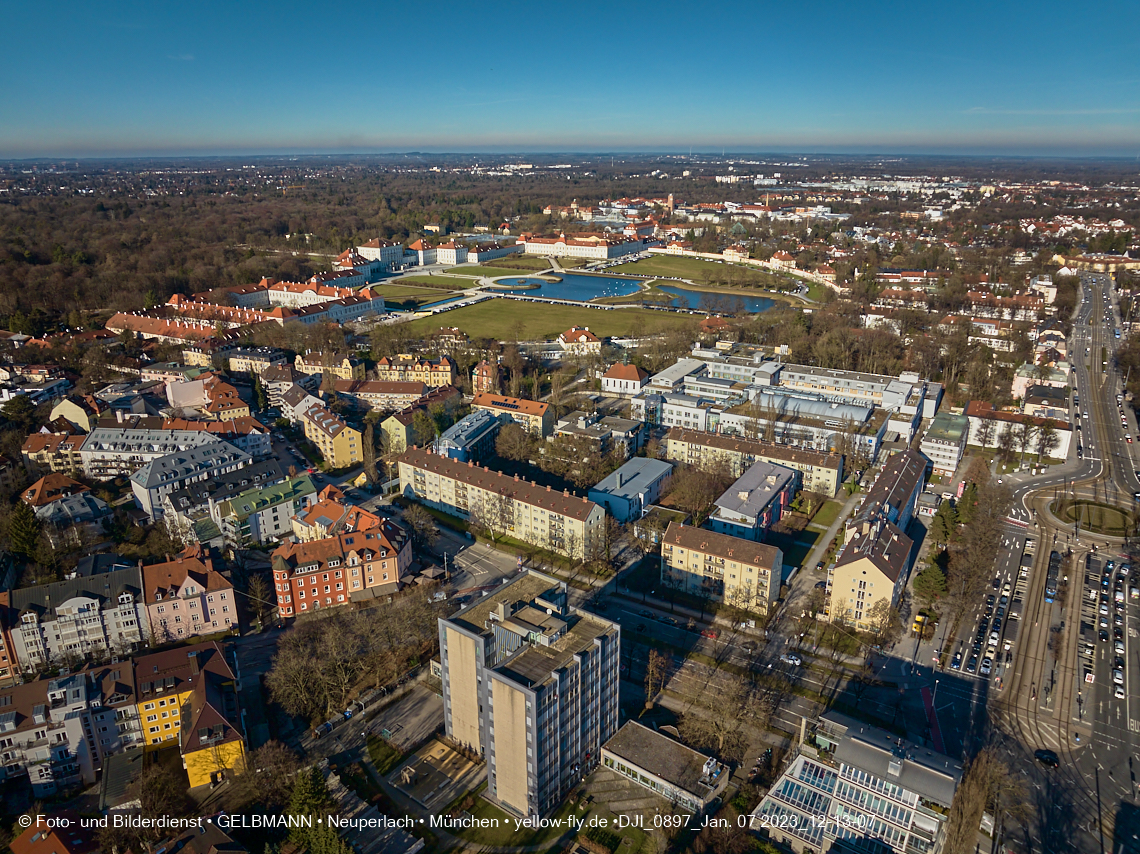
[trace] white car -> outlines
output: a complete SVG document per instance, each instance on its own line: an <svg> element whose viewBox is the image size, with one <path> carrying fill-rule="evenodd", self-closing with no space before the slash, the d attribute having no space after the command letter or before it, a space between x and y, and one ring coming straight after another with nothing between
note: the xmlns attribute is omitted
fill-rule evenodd
<svg viewBox="0 0 1140 854"><path fill-rule="evenodd" d="M1124 681L1124 675L1122 669L1114 669L1113 674L1113 681L1115 684L1122 685Z"/></svg>
<svg viewBox="0 0 1140 854"><path fill-rule="evenodd" d="M1126 695L1124 689L1122 685L1117 685L1115 688L1114 695L1116 699L1124 699Z"/></svg>
<svg viewBox="0 0 1140 854"><path fill-rule="evenodd" d="M797 653L782 653L779 659L784 663L796 666L802 665L802 659Z"/></svg>

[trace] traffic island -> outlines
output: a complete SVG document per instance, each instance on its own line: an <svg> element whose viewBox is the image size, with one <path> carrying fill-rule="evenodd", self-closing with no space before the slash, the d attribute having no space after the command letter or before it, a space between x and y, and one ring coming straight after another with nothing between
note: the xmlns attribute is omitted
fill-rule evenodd
<svg viewBox="0 0 1140 854"><path fill-rule="evenodd" d="M1129 510L1095 500L1062 498L1054 501L1049 505L1050 512L1064 524L1079 526L1079 531L1106 536L1122 538L1131 535L1135 529L1135 515Z"/></svg>

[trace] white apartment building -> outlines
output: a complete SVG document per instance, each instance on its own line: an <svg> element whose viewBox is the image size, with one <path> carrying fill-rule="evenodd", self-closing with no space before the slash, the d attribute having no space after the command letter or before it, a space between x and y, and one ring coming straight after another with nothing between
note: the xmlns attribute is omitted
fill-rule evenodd
<svg viewBox="0 0 1140 854"><path fill-rule="evenodd" d="M138 744L141 738L134 704L133 665L129 661L50 679L38 680L0 690L0 780L12 780L27 776L33 796L43 798L95 783L105 757Z"/></svg>
<svg viewBox="0 0 1140 854"><path fill-rule="evenodd" d="M172 453L146 462L129 477L137 505L153 520L161 518L164 512L163 503L165 496L192 483L244 468L252 462L252 456L231 444L214 438L212 442L184 451Z"/></svg>
<svg viewBox="0 0 1140 854"><path fill-rule="evenodd" d="M302 475L277 484L254 488L213 506L213 518L229 545L238 546L268 543L292 535L292 516L302 512L316 502L318 489L309 476Z"/></svg>
<svg viewBox="0 0 1140 854"><path fill-rule="evenodd" d="M468 248L464 245L453 240L436 247L436 259L437 263L448 265L454 265L466 263L468 260Z"/></svg>
<svg viewBox="0 0 1140 854"><path fill-rule="evenodd" d="M85 474L93 480L105 480L132 474L147 462L173 454L184 452L219 441L215 436L205 431L191 430L156 430L109 425L96 427L85 438L79 452Z"/></svg>
<svg viewBox="0 0 1140 854"><path fill-rule="evenodd" d="M149 632L144 601L141 570L136 566L35 587L18 588L10 591L6 623L11 639L11 652L23 672L32 672L52 664L77 663L89 655L98 657L121 656L145 645Z"/></svg>
<svg viewBox="0 0 1140 854"><path fill-rule="evenodd" d="M970 419L964 415L956 415L944 411L937 414L931 423L921 441L919 449L933 464L933 474L943 476L953 476L964 454L970 430Z"/></svg>

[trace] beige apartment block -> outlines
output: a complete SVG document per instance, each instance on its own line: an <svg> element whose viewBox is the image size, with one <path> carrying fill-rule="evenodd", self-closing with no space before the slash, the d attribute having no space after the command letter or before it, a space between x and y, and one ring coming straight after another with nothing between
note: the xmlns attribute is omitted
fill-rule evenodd
<svg viewBox="0 0 1140 854"><path fill-rule="evenodd" d="M487 766L487 797L518 817L549 814L600 760L602 746L618 729L620 625L568 604L566 583L530 570L452 615L439 620L441 676L447 736L482 757Z"/></svg>
<svg viewBox="0 0 1140 854"><path fill-rule="evenodd" d="M417 448L410 448L398 459L401 493L427 505L539 547L563 554L584 558L594 553L602 535L605 511L594 502L479 466L464 463Z"/></svg>
<svg viewBox="0 0 1140 854"><path fill-rule="evenodd" d="M756 462L767 462L791 468L802 473L804 489L828 496L836 495L842 483L844 474L844 458L840 454L816 452L779 444L707 432L672 428L667 435L666 446L667 459L673 462L688 464L708 471L725 465L734 477L738 477Z"/></svg>
<svg viewBox="0 0 1140 854"><path fill-rule="evenodd" d="M661 542L662 584L695 595L703 595L716 602L721 602L760 615L766 615L779 597L783 566L783 552L776 547L674 522L670 524Z"/></svg>

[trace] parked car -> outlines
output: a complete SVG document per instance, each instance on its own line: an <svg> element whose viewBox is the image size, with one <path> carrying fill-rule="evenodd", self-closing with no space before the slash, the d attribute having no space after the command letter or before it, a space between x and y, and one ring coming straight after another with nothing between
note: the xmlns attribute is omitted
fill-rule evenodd
<svg viewBox="0 0 1140 854"><path fill-rule="evenodd" d="M802 666L802 658L796 653L784 653L779 656L781 662L795 666Z"/></svg>

